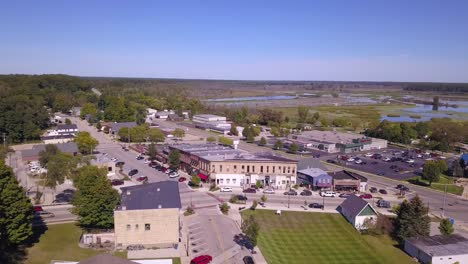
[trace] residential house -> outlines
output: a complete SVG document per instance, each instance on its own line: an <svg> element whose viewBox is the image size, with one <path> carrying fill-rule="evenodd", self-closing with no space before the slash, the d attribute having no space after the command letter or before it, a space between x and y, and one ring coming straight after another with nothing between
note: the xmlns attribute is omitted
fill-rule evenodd
<svg viewBox="0 0 468 264"><path fill-rule="evenodd" d="M297 176L310 183L312 188L315 190L320 189L331 189L333 186L333 178L320 168L315 168L309 167L309 168L298 170L298 174Z"/></svg>
<svg viewBox="0 0 468 264"><path fill-rule="evenodd" d="M74 135L78 132L78 128L76 124L58 124L56 128L52 131L55 132L59 135Z"/></svg>
<svg viewBox="0 0 468 264"><path fill-rule="evenodd" d="M42 136L41 139L44 144L56 144L69 142L73 141L75 137L74 135L69 135L65 134L63 135L50 135Z"/></svg>
<svg viewBox="0 0 468 264"><path fill-rule="evenodd" d="M152 183L121 188L122 192L120 205L114 212L115 243L117 248L125 248L131 245L142 245L147 248L157 247L162 248L176 247L180 238L180 227L179 212L181 208L181 203L179 191L178 182L174 181L161 181L163 182Z"/></svg>
<svg viewBox="0 0 468 264"><path fill-rule="evenodd" d="M116 135L117 135L121 128L132 128L137 126L137 123L135 122L121 122L119 123L115 122L113 123L105 123L103 126L102 124L104 132L105 131L107 130L109 134Z"/></svg>
<svg viewBox="0 0 468 264"><path fill-rule="evenodd" d="M422 237L422 236L411 238L405 240L404 249L410 256L417 258L420 263L427 264L441 264L468 263L468 239L456 234L448 236L439 235L428 237Z"/></svg>
<svg viewBox="0 0 468 264"><path fill-rule="evenodd" d="M368 221L372 222L376 221L377 217L377 213L375 209L365 200L355 195L351 195L338 207L338 211L358 230L362 230L367 228L365 223Z"/></svg>

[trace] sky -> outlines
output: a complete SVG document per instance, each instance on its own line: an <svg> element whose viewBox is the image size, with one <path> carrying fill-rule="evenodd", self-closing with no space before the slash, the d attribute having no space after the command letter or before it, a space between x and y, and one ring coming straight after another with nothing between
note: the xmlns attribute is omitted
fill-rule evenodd
<svg viewBox="0 0 468 264"><path fill-rule="evenodd" d="M0 0L0 74L22 73L27 74L59 73L83 76L147 77L160 78L271 80L395 81L460 82L468 82L468 0L444 0L436 1L404 0L380 1L376 0L278 1L209 0L197 1L118 1L98 1Z"/></svg>

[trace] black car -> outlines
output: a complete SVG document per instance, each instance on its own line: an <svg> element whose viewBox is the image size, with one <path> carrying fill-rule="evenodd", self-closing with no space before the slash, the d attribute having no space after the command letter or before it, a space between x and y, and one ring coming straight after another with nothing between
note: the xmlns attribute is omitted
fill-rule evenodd
<svg viewBox="0 0 468 264"><path fill-rule="evenodd" d="M160 165L156 165L154 168L159 171L160 171L164 168Z"/></svg>
<svg viewBox="0 0 468 264"><path fill-rule="evenodd" d="M334 160L329 159L325 161L329 163L335 164L337 162Z"/></svg>
<svg viewBox="0 0 468 264"><path fill-rule="evenodd" d="M381 189L380 188L379 193L383 194L387 194L388 193L385 189Z"/></svg>
<svg viewBox="0 0 468 264"><path fill-rule="evenodd" d="M145 158L142 156L137 156L136 159L138 160L142 160Z"/></svg>
<svg viewBox="0 0 468 264"><path fill-rule="evenodd" d="M299 194L302 196L311 196L312 194L313 193L309 190L304 190Z"/></svg>
<svg viewBox="0 0 468 264"><path fill-rule="evenodd" d="M284 192L284 195L293 195L293 196L297 195L297 192L293 190L288 190L290 191Z"/></svg>
<svg viewBox="0 0 468 264"><path fill-rule="evenodd" d="M375 187L371 187L370 190L371 193L377 193L378 189Z"/></svg>
<svg viewBox="0 0 468 264"><path fill-rule="evenodd" d="M389 202L382 199L381 199L377 201L377 206L381 208L390 208L391 206Z"/></svg>
<svg viewBox="0 0 468 264"><path fill-rule="evenodd" d="M252 257L250 256L246 256L243 258L243 262L246 264L253 264L255 263Z"/></svg>
<svg viewBox="0 0 468 264"><path fill-rule="evenodd" d="M124 181L123 180L115 179L111 181L111 184L114 186L123 185L124 183Z"/></svg>
<svg viewBox="0 0 468 264"><path fill-rule="evenodd" d="M315 208L322 209L324 207L323 204L315 203L311 203L310 205L309 203L309 208Z"/></svg>
<svg viewBox="0 0 468 264"><path fill-rule="evenodd" d="M236 200L243 201L247 201L248 199L246 196L242 195L236 195L234 196L238 199Z"/></svg>
<svg viewBox="0 0 468 264"><path fill-rule="evenodd" d="M248 188L243 191L245 193L256 193L256 189L252 188Z"/></svg>
<svg viewBox="0 0 468 264"><path fill-rule="evenodd" d="M119 167L124 165L126 163L122 161L119 161L115 163L116 167Z"/></svg>
<svg viewBox="0 0 468 264"><path fill-rule="evenodd" d="M128 174L129 176L133 176L137 174L138 172L138 170L137 169L133 169L131 170L130 170Z"/></svg>

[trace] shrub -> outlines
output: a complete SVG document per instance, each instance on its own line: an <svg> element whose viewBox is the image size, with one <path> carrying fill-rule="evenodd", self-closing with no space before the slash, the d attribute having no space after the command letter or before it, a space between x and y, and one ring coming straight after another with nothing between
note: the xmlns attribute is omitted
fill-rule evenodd
<svg viewBox="0 0 468 264"><path fill-rule="evenodd" d="M227 203L224 203L220 205L220 209L223 214L227 215L229 211L230 207Z"/></svg>
<svg viewBox="0 0 468 264"><path fill-rule="evenodd" d="M217 187L215 183L212 183L210 186L210 187L209 191L213 192L219 190L220 188L218 186Z"/></svg>
<svg viewBox="0 0 468 264"><path fill-rule="evenodd" d="M261 200L264 204L267 200L267 197L264 195L262 195Z"/></svg>
<svg viewBox="0 0 468 264"><path fill-rule="evenodd" d="M193 214L195 213L193 208L190 206L189 205L184 213L184 216L188 216Z"/></svg>
<svg viewBox="0 0 468 264"><path fill-rule="evenodd" d="M238 203L239 200L238 199L237 195L232 195L229 201L231 203Z"/></svg>
<svg viewBox="0 0 468 264"><path fill-rule="evenodd" d="M256 183L256 187L258 188L262 188L263 186L261 182L262 181L257 180Z"/></svg>
<svg viewBox="0 0 468 264"><path fill-rule="evenodd" d="M258 202L255 200L254 200L250 208L251 210L255 210L258 205Z"/></svg>

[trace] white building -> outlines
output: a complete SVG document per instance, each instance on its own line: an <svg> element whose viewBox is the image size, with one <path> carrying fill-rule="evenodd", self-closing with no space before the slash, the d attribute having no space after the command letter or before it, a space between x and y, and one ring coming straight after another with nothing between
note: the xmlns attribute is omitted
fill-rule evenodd
<svg viewBox="0 0 468 264"><path fill-rule="evenodd" d="M468 263L468 239L456 234L448 236L439 235L428 237L419 237L406 239L404 247L405 251L411 256L417 258L419 262L426 264L430 263L433 264L441 264Z"/></svg>
<svg viewBox="0 0 468 264"><path fill-rule="evenodd" d="M227 121L226 117L209 114L199 114L201 115L197 115L193 116L193 123L194 121L196 127L199 128L207 130L212 130L210 131L221 133L225 135L229 133L231 127L231 123Z"/></svg>
<svg viewBox="0 0 468 264"><path fill-rule="evenodd" d="M198 115L194 115L192 121L198 123L207 123L223 121L227 121L226 117L210 114L200 114Z"/></svg>
<svg viewBox="0 0 468 264"><path fill-rule="evenodd" d="M368 221L375 222L377 218L377 213L375 209L365 200L354 195L350 195L339 207L339 210L344 217L358 230L362 230L367 228L365 223Z"/></svg>

